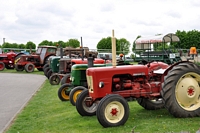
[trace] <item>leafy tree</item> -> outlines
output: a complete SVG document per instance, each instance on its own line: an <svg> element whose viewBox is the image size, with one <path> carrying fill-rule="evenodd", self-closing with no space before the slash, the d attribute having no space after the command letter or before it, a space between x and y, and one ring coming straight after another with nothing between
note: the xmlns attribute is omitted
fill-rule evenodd
<svg viewBox="0 0 200 133"><path fill-rule="evenodd" d="M2 48L12 48L12 44L11 44L7 42L5 42L2 46Z"/></svg>
<svg viewBox="0 0 200 133"><path fill-rule="evenodd" d="M26 49L30 49L30 53L32 53L32 49L35 49L36 47L36 46L33 42L29 41L28 43L27 41L26 48Z"/></svg>
<svg viewBox="0 0 200 133"><path fill-rule="evenodd" d="M177 30L176 35L179 37L180 41L181 42L173 44L174 46L175 47L183 49L191 49L189 48L193 46L198 48L200 43L200 32L198 30L194 30L190 31L187 32L183 30L184 31Z"/></svg>
<svg viewBox="0 0 200 133"><path fill-rule="evenodd" d="M13 48L18 48L18 44L16 43L12 43L11 46Z"/></svg>
<svg viewBox="0 0 200 133"><path fill-rule="evenodd" d="M124 54L128 54L129 52L130 42L128 41L124 38L118 39L116 37L116 48L117 54L124 53ZM98 42L97 47L98 51L103 50L107 51L111 51L112 47L112 44L111 37L106 37L108 38L103 38Z"/></svg>
<svg viewBox="0 0 200 133"><path fill-rule="evenodd" d="M80 42L76 39L69 39L66 43L66 44L67 47L71 47L75 48L80 47Z"/></svg>
<svg viewBox="0 0 200 133"><path fill-rule="evenodd" d="M111 37L106 37L108 38L103 38L98 42L97 47L98 51L100 49L112 49L112 46Z"/></svg>
<svg viewBox="0 0 200 133"><path fill-rule="evenodd" d="M53 46L53 42L51 41L46 40L42 41L42 42L37 45L39 46Z"/></svg>
<svg viewBox="0 0 200 133"><path fill-rule="evenodd" d="M120 51L116 53L118 54L121 53L125 54L125 55L129 53L129 49L130 45L131 45L129 41L128 42L125 38L122 38L118 40L117 38L117 45L116 43L117 47L117 49L116 47L117 51Z"/></svg>
<svg viewBox="0 0 200 133"><path fill-rule="evenodd" d="M135 41L139 38L141 38L141 35L138 35L134 41L133 43L132 52L135 52L136 45Z"/></svg>
<svg viewBox="0 0 200 133"><path fill-rule="evenodd" d="M19 44L18 47L20 49L25 49L27 47L23 44Z"/></svg>
<svg viewBox="0 0 200 133"><path fill-rule="evenodd" d="M68 44L64 42L60 40L61 41L58 41L56 45L58 45L58 47L62 46L64 49L67 45Z"/></svg>

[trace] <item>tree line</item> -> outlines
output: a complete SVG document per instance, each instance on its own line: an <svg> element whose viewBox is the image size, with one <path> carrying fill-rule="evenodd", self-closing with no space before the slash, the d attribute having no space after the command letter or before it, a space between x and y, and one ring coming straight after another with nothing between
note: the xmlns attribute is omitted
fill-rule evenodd
<svg viewBox="0 0 200 133"><path fill-rule="evenodd" d="M179 37L180 41L181 42L172 44L173 46L174 47L184 49L188 49L193 46L198 48L200 43L200 31L196 30L186 31L182 30L184 31L177 30L175 34ZM80 41L79 43L78 39L70 39L66 42L62 41L54 42L46 40L45 40L38 44L38 46L46 45L49 46L55 46L70 47L77 48L75 47L80 47ZM21 44L5 42L4 44L0 45L1 48L9 48L28 49L36 49L36 44L30 41L25 44ZM131 44L128 40L124 38L119 38L121 39L116 38L116 51L119 51L125 53L123 54L127 54L131 51L129 51L129 46L130 48ZM108 49L112 50L112 46L111 37L104 37L106 38L102 38L97 44L97 50ZM132 45L133 47L132 52L134 52L135 48L134 50L135 45L133 41ZM135 38L135 40L143 36L139 35Z"/></svg>

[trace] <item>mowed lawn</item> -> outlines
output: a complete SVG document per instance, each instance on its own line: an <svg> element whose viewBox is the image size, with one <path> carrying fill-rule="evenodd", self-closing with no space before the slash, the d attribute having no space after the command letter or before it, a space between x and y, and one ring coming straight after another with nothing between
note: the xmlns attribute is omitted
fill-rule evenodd
<svg viewBox="0 0 200 133"><path fill-rule="evenodd" d="M29 102L26 107L22 110L14 120L12 124L6 133L131 133L134 127L134 132L147 133L164 133L164 132L168 133L185 131L189 131L192 133L196 132L200 126L200 117L190 118L175 118L171 115L170 115L166 109L157 110L151 111L143 109L136 101L129 102L130 112L129 118L125 125L117 127L107 128L103 128L99 123L96 116L88 117L84 117L80 116L76 110L76 107L71 105L69 101L64 102L60 101L57 95L57 92L60 85L52 86L47 79L41 88L33 97Z"/></svg>

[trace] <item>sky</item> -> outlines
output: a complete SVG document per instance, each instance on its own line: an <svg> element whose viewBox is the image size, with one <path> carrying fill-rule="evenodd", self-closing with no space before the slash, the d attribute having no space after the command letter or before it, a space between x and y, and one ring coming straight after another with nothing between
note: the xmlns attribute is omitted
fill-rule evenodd
<svg viewBox="0 0 200 133"><path fill-rule="evenodd" d="M113 29L116 39L125 38L132 44L138 35L144 36L153 36L157 34L161 34L174 33L178 30L183 31L200 30L200 0L0 0L0 45L3 45L3 38L5 38L5 42L21 44L21 43L25 44L29 41L31 41L37 45L44 40L55 42L60 40L66 42L70 39L78 39L81 43L81 36L82 38L83 46L88 47L91 49L96 49L97 44L102 38L106 38L112 36L112 31Z"/></svg>

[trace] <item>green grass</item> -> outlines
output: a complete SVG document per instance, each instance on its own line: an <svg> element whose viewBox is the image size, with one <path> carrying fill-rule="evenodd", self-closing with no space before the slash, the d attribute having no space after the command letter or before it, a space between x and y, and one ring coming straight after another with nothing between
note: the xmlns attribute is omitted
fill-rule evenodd
<svg viewBox="0 0 200 133"><path fill-rule="evenodd" d="M80 116L76 110L76 107L71 105L69 101L65 102L60 101L57 95L57 92L60 85L52 86L47 79L41 88L33 97L28 104L21 112L16 118L11 126L5 133L103 133L131 133L133 127L135 127L134 131L142 133L162 133L166 132L168 133L185 131L189 131L192 133L197 131L200 126L200 117L190 118L175 118L171 115L170 115L166 109L164 109L153 111L149 111L144 109L135 101L129 102L130 109L130 113L128 121L123 126L108 128L103 128L99 123L96 116L88 117L84 117Z"/></svg>

